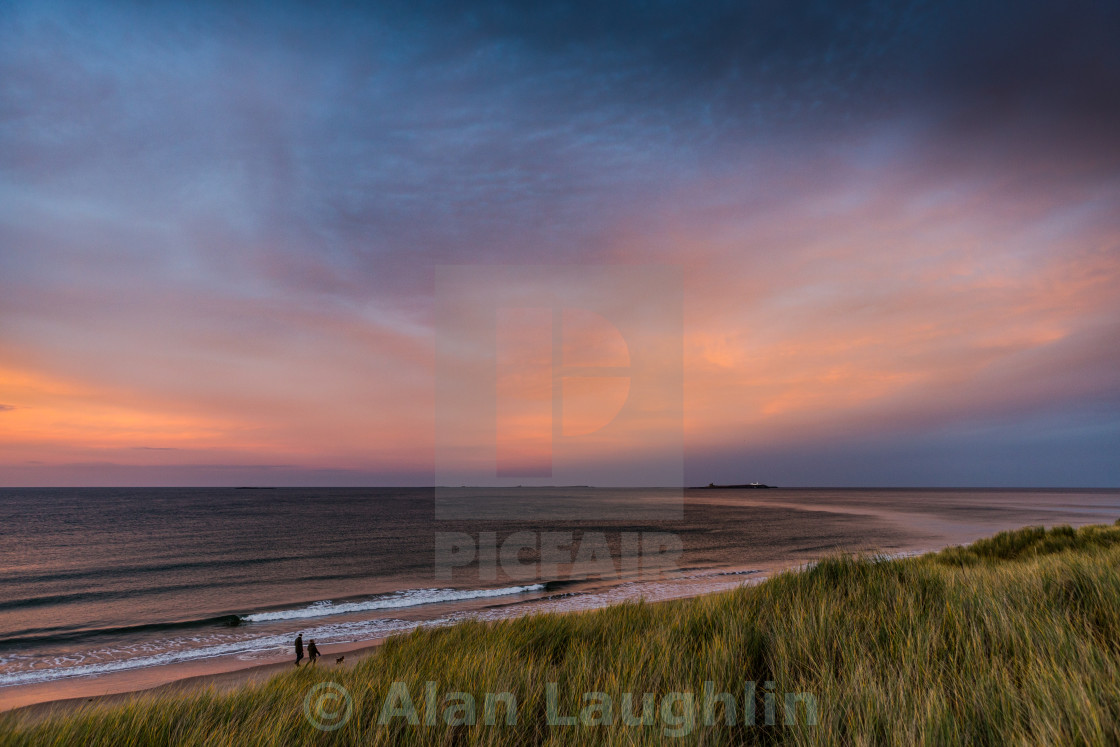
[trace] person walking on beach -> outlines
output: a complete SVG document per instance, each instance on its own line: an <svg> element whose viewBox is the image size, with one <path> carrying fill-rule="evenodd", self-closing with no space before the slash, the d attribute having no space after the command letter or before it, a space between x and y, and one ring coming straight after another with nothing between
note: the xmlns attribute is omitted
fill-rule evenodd
<svg viewBox="0 0 1120 747"><path fill-rule="evenodd" d="M310 664L315 664L320 653L313 638L309 643L307 650Z"/></svg>
<svg viewBox="0 0 1120 747"><path fill-rule="evenodd" d="M304 650L302 637L302 633L299 633L294 643L295 647L296 657L295 665L298 667L304 655Z"/></svg>

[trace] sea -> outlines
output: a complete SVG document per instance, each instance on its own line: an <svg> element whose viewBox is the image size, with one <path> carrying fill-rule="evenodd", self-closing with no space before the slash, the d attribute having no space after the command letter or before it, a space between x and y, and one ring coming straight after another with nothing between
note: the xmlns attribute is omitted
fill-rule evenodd
<svg viewBox="0 0 1120 747"><path fill-rule="evenodd" d="M1006 529L1032 525L1111 523L1120 518L1120 490L904 489L620 489L576 488L476 490L480 512L458 511L452 521L438 511L436 488L303 489L165 488L0 489L0 699L22 688L207 660L228 669L293 658L292 641L299 632L326 655L419 627L448 625L464 619L497 620L535 612L570 612L623 602L656 601L749 585L783 570L804 567L833 552L901 556L963 543ZM553 504L579 510L555 515L529 509ZM645 511L652 504L669 510Z"/></svg>

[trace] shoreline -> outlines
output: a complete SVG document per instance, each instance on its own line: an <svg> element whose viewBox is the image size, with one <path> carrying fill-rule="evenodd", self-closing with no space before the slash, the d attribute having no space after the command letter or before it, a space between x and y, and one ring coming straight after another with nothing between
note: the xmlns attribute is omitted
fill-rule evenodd
<svg viewBox="0 0 1120 747"><path fill-rule="evenodd" d="M58 698L27 703L6 708L0 705L0 719L13 718L25 725L36 723L55 715L71 715L83 709L125 704L135 701L171 695L178 696L199 694L210 690L224 694L252 685L261 684L293 667L292 660L287 660L253 664L237 669L169 677L173 672L164 671L155 673L162 682L148 686L116 689L110 683L108 691L100 694ZM352 667L354 663L369 656L379 649L386 639L381 638L338 645L330 654L345 655L347 660L341 664L321 662L315 667L329 670Z"/></svg>
<svg viewBox="0 0 1120 747"><path fill-rule="evenodd" d="M72 713L82 708L125 703L137 698L156 697L169 694L180 695L202 692L212 687L219 692L228 692L250 684L261 683L293 666L291 657L277 658L234 666L238 661L232 657L217 657L101 675L44 682L18 687L8 697L0 688L0 718L13 717L25 722L39 721L53 714ZM322 657L319 668L335 669L335 657L344 655L348 658L341 666L345 668L375 652L388 637L334 644ZM689 593L673 593L651 599L651 603L704 596L725 591L730 587L725 584L704 584ZM736 581L735 585L753 585L764 581L775 573L801 568L803 564L772 564L764 571L746 569L749 573L759 572L748 580ZM627 600L620 600L600 606L559 610L538 608L529 602L516 617L528 614L577 614L612 606Z"/></svg>
<svg viewBox="0 0 1120 747"><path fill-rule="evenodd" d="M234 666L238 661L231 656L185 662L87 677L41 682L15 688L10 696L5 697L4 689L0 689L0 719L11 716L23 719L39 720L54 712L71 712L86 706L120 704L134 699L160 695L197 693L213 687L220 692L228 692L242 686L266 681L274 675L289 670L293 665L291 657L277 658ZM344 655L348 658L341 666L346 668L375 652L388 637L334 644L323 655L319 668L336 668L335 657ZM596 607L559 610L538 608L529 602L516 617L531 614L577 614L619 604L623 600ZM708 584L690 593L671 594L655 598L651 602L698 597L725 591L726 587ZM736 582L736 585L757 584L781 570L796 570L800 565L773 566L748 581Z"/></svg>
<svg viewBox="0 0 1120 747"><path fill-rule="evenodd" d="M71 715L85 708L125 704L140 699L156 698L167 695L193 695L212 689L222 694L248 686L266 682L274 676L292 668L292 658L277 659L231 668L222 667L232 662L230 658L222 657L148 668L62 682L61 689L80 694L58 696L60 681L38 683L21 688L20 697L4 698L0 689L0 719L13 718L24 724L35 723L55 715ZM322 669L349 668L355 663L375 653L389 637L333 645L317 666ZM698 587L694 593L672 594L649 600L653 603L702 597L727 591L731 587L723 584ZM748 580L736 582L735 586L757 585L779 572L803 570L807 564L775 564ZM579 614L624 603L620 601L598 607L557 610L543 610L544 614ZM895 553L899 557L934 551L923 549ZM334 656L346 655L343 665L335 665ZM102 686L103 692L90 693L89 688L95 684ZM534 614L534 610L528 607L523 614ZM40 699L35 696L41 690L46 697Z"/></svg>

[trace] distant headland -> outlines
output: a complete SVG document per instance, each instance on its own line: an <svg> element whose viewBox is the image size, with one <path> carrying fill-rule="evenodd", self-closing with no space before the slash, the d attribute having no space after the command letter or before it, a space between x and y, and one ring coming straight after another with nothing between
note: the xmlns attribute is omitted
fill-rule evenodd
<svg viewBox="0 0 1120 747"><path fill-rule="evenodd" d="M698 489L769 489L777 487L765 484L757 483L725 485L718 485L710 482L708 485L697 488Z"/></svg>

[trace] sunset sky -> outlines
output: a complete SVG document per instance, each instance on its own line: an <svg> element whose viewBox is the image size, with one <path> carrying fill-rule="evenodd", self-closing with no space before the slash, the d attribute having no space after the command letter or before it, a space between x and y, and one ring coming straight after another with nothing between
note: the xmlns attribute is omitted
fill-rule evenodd
<svg viewBox="0 0 1120 747"><path fill-rule="evenodd" d="M0 2L0 485L432 485L436 422L436 272L448 265L669 266L683 289L683 462L685 483L760 481L789 486L1118 486L1120 474L1120 3L1017 2L452 3L380 2L365 4ZM599 449L617 468L603 482L648 485L634 443Z"/></svg>

